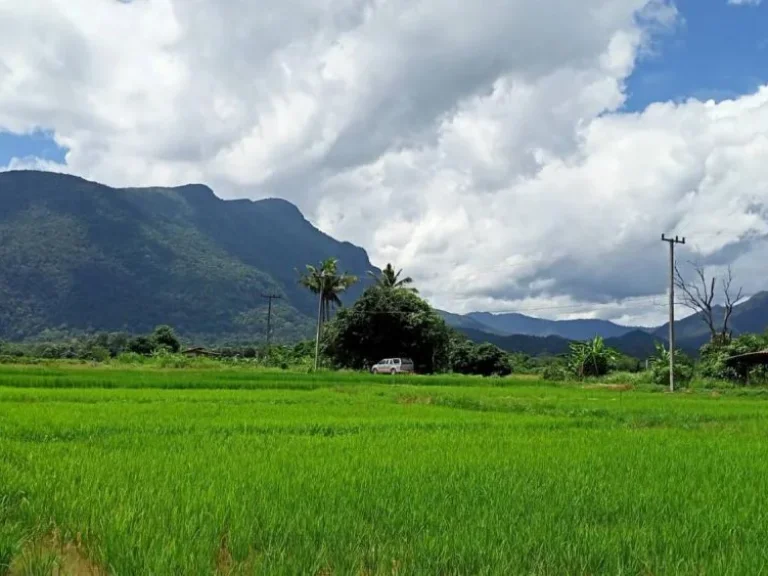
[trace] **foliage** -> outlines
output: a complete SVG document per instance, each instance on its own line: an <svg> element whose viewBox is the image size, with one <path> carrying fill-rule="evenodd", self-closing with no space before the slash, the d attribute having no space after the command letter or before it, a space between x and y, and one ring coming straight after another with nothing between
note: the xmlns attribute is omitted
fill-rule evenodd
<svg viewBox="0 0 768 576"><path fill-rule="evenodd" d="M537 361L527 354L520 352L508 353L508 359L510 366L512 372L520 374L534 374L537 368Z"/></svg>
<svg viewBox="0 0 768 576"><path fill-rule="evenodd" d="M446 369L448 365L450 331L445 322L427 303L414 293L403 290L381 290L370 286L353 306L340 310L327 331L324 348L330 359L339 367L355 369L367 369L381 359L389 357L410 357L414 362L416 371L429 373Z"/></svg>
<svg viewBox="0 0 768 576"><path fill-rule="evenodd" d="M155 349L154 343L150 337L146 336L137 336L128 341L128 351L141 355L151 355Z"/></svg>
<svg viewBox="0 0 768 576"><path fill-rule="evenodd" d="M657 385L666 386L669 384L669 370L670 352L662 344L656 343L656 354L651 359L651 370L652 382ZM681 350L676 348L674 352L674 379L676 387L686 387L692 380L694 373L694 368L692 360Z"/></svg>
<svg viewBox="0 0 768 576"><path fill-rule="evenodd" d="M570 352L568 362L571 370L578 378L601 376L607 374L611 369L617 357L616 352L606 346L602 337L597 336L591 340L586 342L574 342L570 344Z"/></svg>
<svg viewBox="0 0 768 576"><path fill-rule="evenodd" d="M273 346L265 354L262 359L262 365L269 367L278 367L282 369L295 368L306 370L310 369L313 365L314 353L314 342L310 341L303 341L291 346Z"/></svg>
<svg viewBox="0 0 768 576"><path fill-rule="evenodd" d="M617 371L631 373L636 373L642 371L644 367L643 363L637 358L617 353L613 363L612 369Z"/></svg>
<svg viewBox="0 0 768 576"><path fill-rule="evenodd" d="M418 293L417 289L411 286L414 280L410 277L399 278L402 272L402 268L396 272L389 262L379 275L369 271L368 275L375 280L376 286L382 289L400 289L407 290L414 293Z"/></svg>
<svg viewBox="0 0 768 576"><path fill-rule="evenodd" d="M555 363L550 363L545 365L540 374L543 380L553 382L566 381L570 376L570 372L562 365Z"/></svg>
<svg viewBox="0 0 768 576"><path fill-rule="evenodd" d="M205 186L153 189L114 189L67 175L28 171L0 173L0 270L0 338L18 341L38 337L50 327L74 336L82 333L128 331L134 334L147 334L159 323L170 323L180 335L209 343L228 335L262 340L266 331L267 303L260 295L267 292L284 296L273 308L272 324L275 342L294 341L312 336L318 302L296 282L295 268L335 255L352 273L363 274L372 267L363 249L335 240L318 230L291 203L275 199L254 202L220 200ZM363 291L353 286L344 301L351 301Z"/></svg>
<svg viewBox="0 0 768 576"><path fill-rule="evenodd" d="M513 371L507 354L494 345L489 343L476 344L458 335L451 339L450 367L453 372L470 375L470 374L486 376L507 376Z"/></svg>
<svg viewBox="0 0 768 576"><path fill-rule="evenodd" d="M700 373L705 378L734 381L740 383L765 381L764 367L750 367L742 363L726 363L729 358L749 353L762 351L768 349L768 333L762 335L754 334L748 334L733 338L725 343L716 340L705 344L700 350Z"/></svg>
<svg viewBox="0 0 768 576"><path fill-rule="evenodd" d="M181 345L179 340L171 327L166 325L162 325L155 328L151 338L155 350L160 348L165 349L173 353L177 353L180 351Z"/></svg>

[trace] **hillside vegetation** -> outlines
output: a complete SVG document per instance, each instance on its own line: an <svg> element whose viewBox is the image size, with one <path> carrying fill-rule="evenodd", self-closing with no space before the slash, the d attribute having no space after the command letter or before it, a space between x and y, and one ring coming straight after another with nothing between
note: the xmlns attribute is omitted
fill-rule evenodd
<svg viewBox="0 0 768 576"><path fill-rule="evenodd" d="M193 185L171 188L115 189L67 175L27 171L0 173L0 299L0 338L17 339L39 335L46 330L147 332L159 324L170 324L182 334L221 338L225 336L260 338L265 329L267 303L262 293L275 293L284 297L275 303L273 326L277 339L294 340L311 335L316 302L298 283L297 268L335 255L343 268L360 276L373 269L364 250L330 238L306 221L296 207L281 199L221 201L207 186ZM351 300L358 296L362 287L353 287L347 297Z"/></svg>

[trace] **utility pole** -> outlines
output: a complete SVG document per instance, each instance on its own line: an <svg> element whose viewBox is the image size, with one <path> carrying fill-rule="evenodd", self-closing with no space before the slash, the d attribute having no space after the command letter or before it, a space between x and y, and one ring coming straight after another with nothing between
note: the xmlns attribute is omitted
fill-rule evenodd
<svg viewBox="0 0 768 576"><path fill-rule="evenodd" d="M283 298L279 295L270 293L268 294L261 294L262 298L268 299L268 314L267 321L266 340L266 344L267 354L269 354L270 349L271 327L272 301L276 299L280 299Z"/></svg>
<svg viewBox="0 0 768 576"><path fill-rule="evenodd" d="M669 307L669 386L670 392L674 392L674 366L675 338L674 315L674 281L675 267L674 248L675 244L685 244L685 237L679 239L677 235L673 238L668 238L662 233L661 240L668 243L670 248Z"/></svg>
<svg viewBox="0 0 768 576"><path fill-rule="evenodd" d="M321 319L323 308L323 290L324 286L325 270L323 270L320 275L321 281L319 288L318 301L318 315L317 320L316 345L314 363L314 370L316 373L318 368L319 348L319 343L321 327Z"/></svg>

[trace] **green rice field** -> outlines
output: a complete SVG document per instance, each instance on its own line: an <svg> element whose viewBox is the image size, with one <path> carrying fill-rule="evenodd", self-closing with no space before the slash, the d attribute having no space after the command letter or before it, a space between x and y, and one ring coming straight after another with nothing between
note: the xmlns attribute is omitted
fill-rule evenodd
<svg viewBox="0 0 768 576"><path fill-rule="evenodd" d="M36 366L0 366L0 574L118 574L123 575L252 574L735 574L763 574L768 569L768 393L693 391L671 395L660 390L635 391L619 387L545 384L532 379L409 378L235 370L177 370Z"/></svg>

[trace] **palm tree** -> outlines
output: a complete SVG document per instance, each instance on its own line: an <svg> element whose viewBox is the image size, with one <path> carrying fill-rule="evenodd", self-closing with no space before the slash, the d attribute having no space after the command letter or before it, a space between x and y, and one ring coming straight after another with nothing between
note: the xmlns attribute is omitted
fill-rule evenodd
<svg viewBox="0 0 768 576"><path fill-rule="evenodd" d="M350 274L338 272L338 260L334 258L329 258L321 262L319 266L307 265L305 273L301 275L299 282L313 293L319 296L320 317L324 321L330 320L332 309L342 305L339 295L357 282L358 278Z"/></svg>
<svg viewBox="0 0 768 576"><path fill-rule="evenodd" d="M322 322L329 320L333 307L342 305L339 295L357 282L358 278L350 274L338 272L338 260L334 258L329 258L321 262L319 266L307 265L305 273L300 276L299 283L318 296L318 310L316 344L315 369L317 369L317 362L319 351L319 342Z"/></svg>
<svg viewBox="0 0 768 576"><path fill-rule="evenodd" d="M400 278L403 269L399 269L396 273L390 262L388 263L379 276L369 270L368 275L374 279L378 288L389 289L402 289L414 293L418 293L418 290L410 285L414 282L411 277Z"/></svg>

